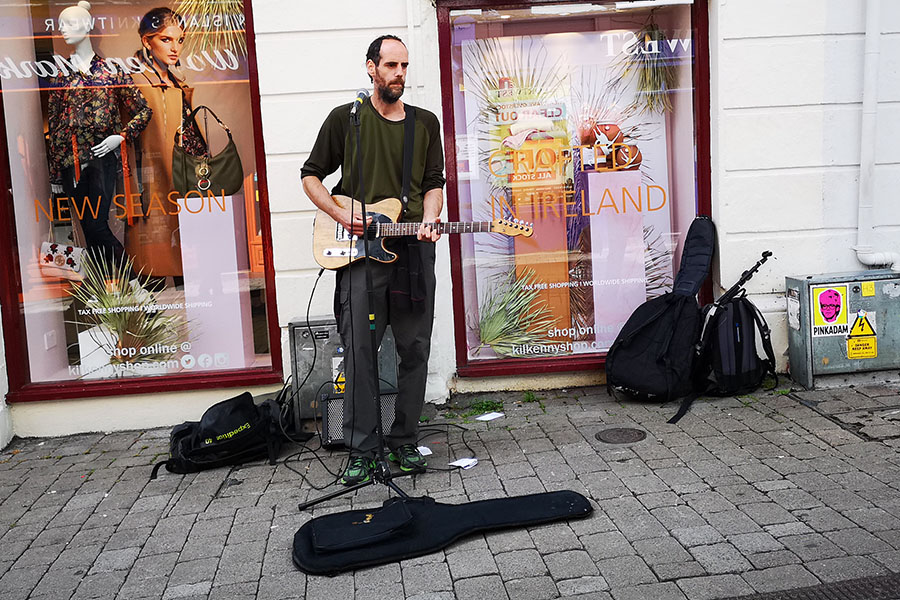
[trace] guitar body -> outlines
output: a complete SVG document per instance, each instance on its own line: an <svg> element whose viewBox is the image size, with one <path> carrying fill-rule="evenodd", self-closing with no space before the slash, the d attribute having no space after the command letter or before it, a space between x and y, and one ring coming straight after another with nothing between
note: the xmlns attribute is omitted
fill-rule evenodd
<svg viewBox="0 0 900 600"><path fill-rule="evenodd" d="M335 270L345 266L356 260L365 259L365 242L362 237L351 239L347 231L320 209L314 218L313 241L314 256L317 263L325 269ZM368 213L372 220L371 228L376 223L395 223L401 214L402 204L400 200L395 198L389 198L368 205ZM372 260L384 263L391 263L397 259L397 255L385 249L382 239L370 239L368 246L369 255ZM357 201L345 196L336 195L332 198L343 208L348 208L352 202L355 211L362 215L362 205Z"/></svg>

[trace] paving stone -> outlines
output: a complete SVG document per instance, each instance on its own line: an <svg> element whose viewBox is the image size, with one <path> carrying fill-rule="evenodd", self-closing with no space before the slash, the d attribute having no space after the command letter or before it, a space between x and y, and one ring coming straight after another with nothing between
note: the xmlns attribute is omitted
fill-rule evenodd
<svg viewBox="0 0 900 600"><path fill-rule="evenodd" d="M733 511L725 511L707 514L705 518L713 528L721 534L726 536L761 531L762 527L744 513L738 510Z"/></svg>
<svg viewBox="0 0 900 600"><path fill-rule="evenodd" d="M132 573L136 573L139 578L149 578L170 575L177 561L178 557L178 553L169 553L143 557L139 557L132 568Z"/></svg>
<svg viewBox="0 0 900 600"><path fill-rule="evenodd" d="M679 542L674 537L664 537L635 541L634 547L638 554L648 565L653 566L666 563L687 562L692 560L691 556Z"/></svg>
<svg viewBox="0 0 900 600"><path fill-rule="evenodd" d="M840 557L822 560L805 562L804 566L825 583L874 576L882 575L887 573L887 569L883 566L867 557L851 556Z"/></svg>
<svg viewBox="0 0 900 600"><path fill-rule="evenodd" d="M675 580L706 575L705 569L697 562L693 560L689 562L671 563L652 565L652 569L660 581L666 581Z"/></svg>
<svg viewBox="0 0 900 600"><path fill-rule="evenodd" d="M749 503L741 506L741 511L752 519L753 521L762 526L793 522L797 520L791 513L779 505L773 502L764 502L760 503Z"/></svg>
<svg viewBox="0 0 900 600"><path fill-rule="evenodd" d="M548 570L541 556L537 551L533 550L520 550L498 554L494 556L501 575L504 581L547 574Z"/></svg>
<svg viewBox="0 0 900 600"><path fill-rule="evenodd" d="M892 515L880 508L870 508L868 509L861 509L851 510L844 512L845 516L860 526L871 532L900 529L900 519Z"/></svg>
<svg viewBox="0 0 900 600"><path fill-rule="evenodd" d="M594 534L582 537L581 541L585 548L592 558L596 561L607 558L631 555L635 554L635 550L628 541L621 533L614 531Z"/></svg>
<svg viewBox="0 0 900 600"><path fill-rule="evenodd" d="M681 506L665 507L652 510L651 513L665 528L669 529L699 527L708 523L693 509L688 506L683 505Z"/></svg>
<svg viewBox="0 0 900 600"><path fill-rule="evenodd" d="M728 537L728 541L743 554L753 554L783 550L784 546L779 542L770 533L758 532L757 533L739 534Z"/></svg>
<svg viewBox="0 0 900 600"><path fill-rule="evenodd" d="M788 535L800 535L813 533L813 530L806 524L799 522L793 522L781 524L771 525L764 527L765 531L774 537L779 538Z"/></svg>
<svg viewBox="0 0 900 600"><path fill-rule="evenodd" d="M126 571L113 571L87 575L81 582L72 598L74 600L102 598L115 598L123 584L126 577Z"/></svg>
<svg viewBox="0 0 900 600"><path fill-rule="evenodd" d="M850 555L858 555L871 554L891 551L892 547L882 540L865 530L860 528L854 528L828 532L823 535Z"/></svg>
<svg viewBox="0 0 900 600"><path fill-rule="evenodd" d="M454 589L457 598L464 598L474 600L495 600L508 599L507 592L502 580L499 576L483 576L457 580L454 583Z"/></svg>
<svg viewBox="0 0 900 600"><path fill-rule="evenodd" d="M609 585L613 589L637 585L645 583L654 583L658 580L645 562L637 556L626 556L601 560L596 563L601 575Z"/></svg>
<svg viewBox="0 0 900 600"><path fill-rule="evenodd" d="M163 597L169 582L167 577L137 578L134 573L130 573L116 596L117 600L130 600L148 598L152 598L158 600Z"/></svg>
<svg viewBox="0 0 900 600"><path fill-rule="evenodd" d="M186 599L198 597L205 597L212 590L212 581L207 581L191 584L184 584L168 587L163 594L163 600ZM230 596L216 596L225 598Z"/></svg>
<svg viewBox="0 0 900 600"><path fill-rule="evenodd" d="M486 535L485 538L491 551L496 555L502 553L516 550L531 549L535 547L534 543L529 533L525 530L519 529L501 532L493 532Z"/></svg>
<svg viewBox="0 0 900 600"><path fill-rule="evenodd" d="M67 568L65 569L54 569L48 570L31 592L31 598L45 596L58 599L63 598L68 598L75 592L84 576L84 571L80 569ZM4 593L3 598L7 597Z"/></svg>
<svg viewBox="0 0 900 600"><path fill-rule="evenodd" d="M678 586L690 600L713 600L751 594L754 590L739 575L712 575L712 576L689 578L683 579L676 582Z"/></svg>
<svg viewBox="0 0 900 600"><path fill-rule="evenodd" d="M713 490L705 490L705 491L682 495L682 498L688 505L700 514L704 514L729 510L735 510L735 505L728 501L724 496Z"/></svg>
<svg viewBox="0 0 900 600"><path fill-rule="evenodd" d="M680 543L687 548L694 546L712 544L724 541L723 535L715 528L709 525L685 528L677 528L672 530L672 536Z"/></svg>
<svg viewBox="0 0 900 600"><path fill-rule="evenodd" d="M754 554L747 554L746 557L756 569L763 569L801 563L801 560L795 554L787 550L777 550L779 551L765 552Z"/></svg>
<svg viewBox="0 0 900 600"><path fill-rule="evenodd" d="M452 590L452 582L449 569L445 562L403 566L402 570L404 590L408 598L419 594Z"/></svg>
<svg viewBox="0 0 900 600"><path fill-rule="evenodd" d="M578 578L565 580L557 582L557 587L561 596L568 598L578 597L581 598L588 596L600 598L607 598L610 596L600 593L608 589L608 585L604 578L599 576L587 576Z"/></svg>
<svg viewBox="0 0 900 600"><path fill-rule="evenodd" d="M349 598L353 598L355 586L354 577L348 573L333 577L317 576L307 576L307 597L311 599L320 600L345 600Z"/></svg>
<svg viewBox="0 0 900 600"><path fill-rule="evenodd" d="M815 531L820 532L852 528L856 527L856 524L843 516L838 512L828 507L823 507L812 509L795 511L797 517Z"/></svg>
<svg viewBox="0 0 900 600"><path fill-rule="evenodd" d="M557 586L549 576L541 576L539 577L531 577L506 581L506 590L509 598L517 600L545 600L558 597L559 593Z"/></svg>
<svg viewBox="0 0 900 600"><path fill-rule="evenodd" d="M133 566L139 555L140 549L136 547L116 550L101 551L90 571L91 574L107 571L129 570Z"/></svg>
<svg viewBox="0 0 900 600"><path fill-rule="evenodd" d="M745 573L741 576L756 591L762 593L779 591L813 586L818 584L819 580L801 565L779 566Z"/></svg>
<svg viewBox="0 0 900 600"><path fill-rule="evenodd" d="M822 535L817 534L811 534L792 536L785 536L778 539L789 550L801 558L804 562L844 556L845 552Z"/></svg>
<svg viewBox="0 0 900 600"><path fill-rule="evenodd" d="M597 567L588 553L583 550L573 550L544 555L543 559L553 578L557 582L567 579L573 579L591 576L597 576L599 573Z"/></svg>
<svg viewBox="0 0 900 600"><path fill-rule="evenodd" d="M620 589L616 589L612 590L612 595L615 600L686 600L684 593L679 589L675 583L669 582L662 583L646 584Z"/></svg>
<svg viewBox="0 0 900 600"><path fill-rule="evenodd" d="M492 553L486 548L463 552L457 552L447 555L447 562L449 566L450 572L454 580L480 576L497 574L499 570Z"/></svg>
<svg viewBox="0 0 900 600"><path fill-rule="evenodd" d="M688 550L704 568L709 574L717 574L741 572L752 569L752 565L748 562L734 546L728 543L721 543L712 545L694 546Z"/></svg>

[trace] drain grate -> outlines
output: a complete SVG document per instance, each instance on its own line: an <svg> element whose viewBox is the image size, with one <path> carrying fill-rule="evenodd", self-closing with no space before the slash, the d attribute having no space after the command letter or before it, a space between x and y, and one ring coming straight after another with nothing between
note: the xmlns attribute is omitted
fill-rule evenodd
<svg viewBox="0 0 900 600"><path fill-rule="evenodd" d="M892 574L884 576L869 577L784 591L744 596L739 597L739 600L900 600L900 574Z"/></svg>
<svg viewBox="0 0 900 600"><path fill-rule="evenodd" d="M609 444L623 444L639 442L646 438L646 432L638 429L630 428L624 428L623 427L606 429L595 434L595 438L600 441Z"/></svg>

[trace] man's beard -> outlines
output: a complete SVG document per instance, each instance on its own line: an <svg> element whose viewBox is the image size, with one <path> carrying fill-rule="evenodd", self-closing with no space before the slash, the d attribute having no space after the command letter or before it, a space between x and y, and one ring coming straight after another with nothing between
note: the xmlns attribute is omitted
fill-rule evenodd
<svg viewBox="0 0 900 600"><path fill-rule="evenodd" d="M404 92L404 88L402 85L396 93L391 89L390 85L385 85L377 84L376 90L381 100L387 104L392 104L398 101Z"/></svg>

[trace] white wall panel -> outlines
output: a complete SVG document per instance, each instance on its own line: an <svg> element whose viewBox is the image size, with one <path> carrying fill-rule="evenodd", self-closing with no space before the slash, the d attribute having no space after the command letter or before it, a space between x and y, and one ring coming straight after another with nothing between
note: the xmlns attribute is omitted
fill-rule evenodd
<svg viewBox="0 0 900 600"><path fill-rule="evenodd" d="M856 224L857 214L855 203L848 201L856 196L858 181L858 167L849 167L842 169L816 169L782 170L728 174L722 178L720 191L715 200L722 212L719 227L733 233L745 233L783 231L786 224L801 225L805 228L838 228Z"/></svg>
<svg viewBox="0 0 900 600"><path fill-rule="evenodd" d="M285 240L295 240L299 243L289 244L283 243L274 246L273 250L274 264L277 271L306 270L319 269L312 252L313 212L306 213L277 214L272 216L272 230L274 239Z"/></svg>
<svg viewBox="0 0 900 600"><path fill-rule="evenodd" d="M723 157L725 171L859 164L859 128L861 106L821 106L809 105L798 108L770 109L764 108L752 110L726 111L722 117Z"/></svg>
<svg viewBox="0 0 900 600"><path fill-rule="evenodd" d="M862 73L864 40L862 35L832 37L803 37L774 40L731 40L723 43L721 55L723 63L729 66L722 71L722 96L723 108L763 106L823 104L860 102L862 87Z"/></svg>
<svg viewBox="0 0 900 600"><path fill-rule="evenodd" d="M721 34L724 39L756 37L770 37L781 36L790 37L807 35L855 33L864 31L865 16L862 0L711 0L709 4L720 11ZM896 0L886 0L883 4L893 4Z"/></svg>
<svg viewBox="0 0 900 600"><path fill-rule="evenodd" d="M403 38L406 28L392 30L377 29L346 31L338 33L322 32L261 35L257 37L258 65L261 95L311 93L351 90L369 86L370 82L365 70L365 56L369 43L381 34L390 33Z"/></svg>
<svg viewBox="0 0 900 600"><path fill-rule="evenodd" d="M257 34L279 32L330 30L348 30L364 28L386 28L405 26L407 14L406 2L402 0L380 0L376 3L369 0L346 0L326 4L309 0L263 0L260 5L254 6L254 23Z"/></svg>
<svg viewBox="0 0 900 600"><path fill-rule="evenodd" d="M286 328L291 321L298 318L305 318L313 287L318 271L308 271L298 272L294 271L276 274L276 283L279 327ZM333 315L334 274L330 271L326 271L321 278L313 295L313 300L310 309L310 317Z"/></svg>

